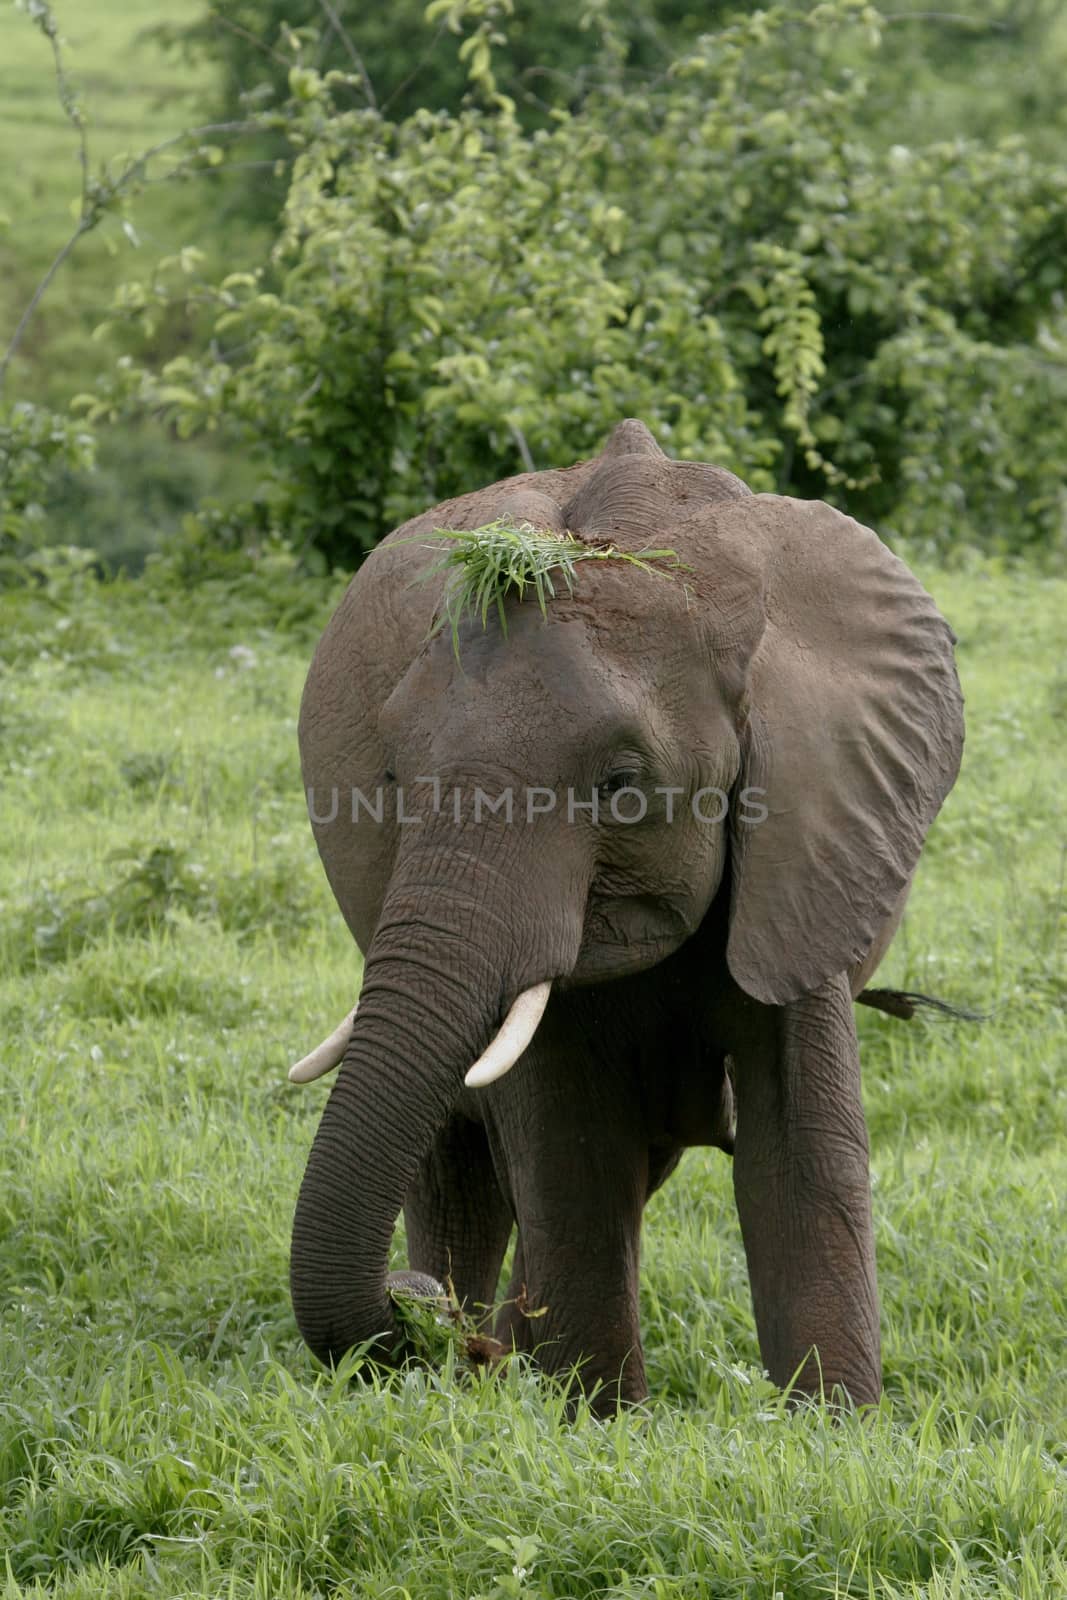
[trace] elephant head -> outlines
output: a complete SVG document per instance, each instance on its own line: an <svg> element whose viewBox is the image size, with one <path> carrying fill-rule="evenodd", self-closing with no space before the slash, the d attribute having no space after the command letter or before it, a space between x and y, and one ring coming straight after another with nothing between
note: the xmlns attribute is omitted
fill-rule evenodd
<svg viewBox="0 0 1067 1600"><path fill-rule="evenodd" d="M389 1299L386 1266L392 1229L417 1166L469 1080L480 1085L507 1069L528 1043L551 989L604 984L661 964L698 930L715 904L725 923L728 981L764 1007L783 1006L838 975L870 968L901 905L927 828L956 774L963 737L950 631L924 590L873 533L827 505L753 493L726 470L667 459L639 421L617 426L601 456L568 469L524 475L439 506L393 533L361 566L315 653L301 708L300 749L316 839L332 889L366 961L358 1012L294 1073L308 1078L344 1059L312 1148L293 1227L292 1286L298 1322L311 1348L326 1361L371 1338L386 1361L406 1347ZM431 532L478 528L503 517L627 553L669 545L683 566L651 571L620 560L588 561L545 608L508 598L505 629L494 613L433 632L443 588Z"/></svg>

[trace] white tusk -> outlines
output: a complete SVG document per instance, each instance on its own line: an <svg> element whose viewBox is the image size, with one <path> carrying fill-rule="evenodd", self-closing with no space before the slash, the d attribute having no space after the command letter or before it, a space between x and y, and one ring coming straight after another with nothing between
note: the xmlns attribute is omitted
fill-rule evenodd
<svg viewBox="0 0 1067 1600"><path fill-rule="evenodd" d="M355 1007L340 1025L314 1050L289 1068L288 1077L291 1082L304 1084L312 1081L336 1068L342 1060L349 1041L356 1012Z"/></svg>
<svg viewBox="0 0 1067 1600"><path fill-rule="evenodd" d="M467 1087L482 1088L497 1080L510 1070L530 1043L541 1020L550 995L551 981L546 981L525 991L516 999L498 1032L483 1054L468 1071L464 1080Z"/></svg>

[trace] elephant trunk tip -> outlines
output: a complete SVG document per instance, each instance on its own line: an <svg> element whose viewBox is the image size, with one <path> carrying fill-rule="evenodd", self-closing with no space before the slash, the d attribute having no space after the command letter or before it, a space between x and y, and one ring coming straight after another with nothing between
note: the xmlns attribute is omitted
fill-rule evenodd
<svg viewBox="0 0 1067 1600"><path fill-rule="evenodd" d="M443 1309L448 1305L448 1292L437 1279L424 1272L408 1270L387 1273L380 1311L351 1318L338 1316L335 1307L326 1310L313 1293L302 1293L302 1274L291 1270L291 1291L298 1330L314 1357L327 1369L334 1369L350 1351L364 1347L376 1365L398 1367L415 1352L396 1308L397 1302L416 1300L438 1302Z"/></svg>
<svg viewBox="0 0 1067 1600"><path fill-rule="evenodd" d="M405 1356L404 1339L391 1307L386 1301L378 1315L352 1317L321 1309L313 1294L303 1292L298 1277L291 1277L291 1294L298 1331L316 1360L329 1370L335 1369L345 1356L354 1349L365 1348L377 1365L396 1366Z"/></svg>

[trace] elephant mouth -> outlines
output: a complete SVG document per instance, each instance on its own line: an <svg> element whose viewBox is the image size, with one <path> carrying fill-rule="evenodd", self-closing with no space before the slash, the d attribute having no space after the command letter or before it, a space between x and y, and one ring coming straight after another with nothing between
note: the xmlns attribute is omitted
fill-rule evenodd
<svg viewBox="0 0 1067 1600"><path fill-rule="evenodd" d="M573 970L558 982L561 988L568 989L635 975L650 969L668 958L695 932L698 925L683 909L660 896L638 895L591 897L587 911L579 953Z"/></svg>

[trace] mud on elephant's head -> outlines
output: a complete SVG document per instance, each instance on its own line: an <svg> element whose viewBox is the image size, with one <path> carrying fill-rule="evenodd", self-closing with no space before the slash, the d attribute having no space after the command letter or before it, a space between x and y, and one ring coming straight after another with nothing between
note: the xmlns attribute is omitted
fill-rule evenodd
<svg viewBox="0 0 1067 1600"><path fill-rule="evenodd" d="M666 457L639 421L619 425L599 458L562 470L524 475L441 505L393 533L361 567L318 648L305 691L299 735L316 839L334 893L367 962L356 1028L339 1030L330 1062L348 1045L343 1084L384 1061L402 1078L403 1129L384 1110L375 1137L402 1140L415 1164L509 1007L530 990L614 980L664 962L698 929L719 895L729 895L727 964L739 989L767 1005L788 1002L867 959L909 880L926 830L957 770L960 741L944 704L959 704L948 629L924 591L875 535L827 505L752 493L729 471ZM446 586L435 531L481 528L497 519L627 553L670 547L681 565L584 561L544 608L517 596L435 632ZM323 1315L314 1342L328 1350L362 1330L388 1326L377 1264L358 1305ZM379 1182L376 1247L383 1262L406 1174L395 1168ZM351 1114L350 1138L361 1138L356 1097L331 1113L334 1130ZM296 1271L305 1290L314 1281L314 1246Z"/></svg>

